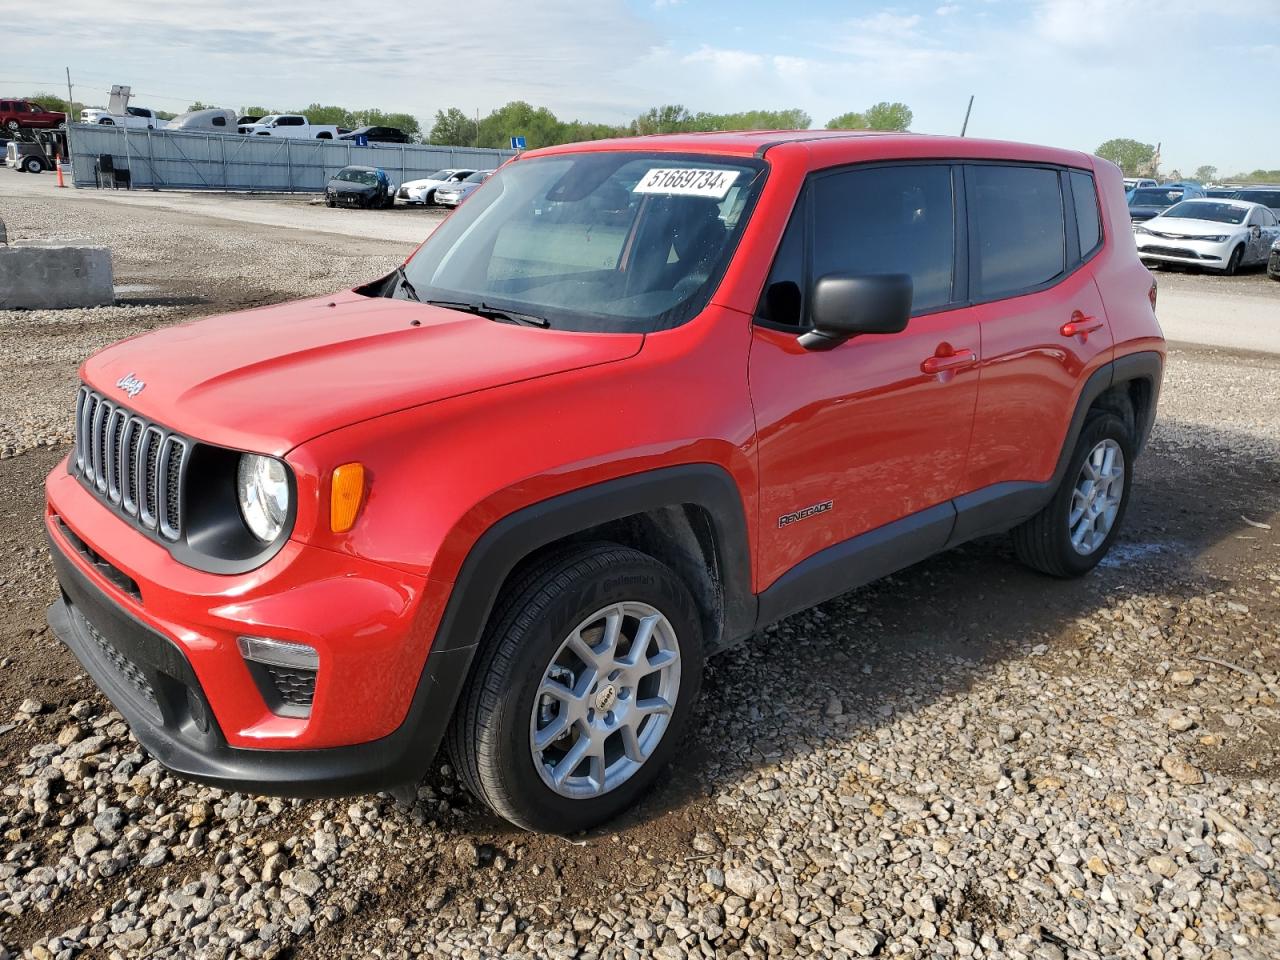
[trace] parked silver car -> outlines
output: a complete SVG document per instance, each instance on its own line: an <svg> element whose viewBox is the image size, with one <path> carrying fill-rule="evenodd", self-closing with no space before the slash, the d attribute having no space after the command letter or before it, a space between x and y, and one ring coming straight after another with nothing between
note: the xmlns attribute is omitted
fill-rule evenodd
<svg viewBox="0 0 1280 960"><path fill-rule="evenodd" d="M495 169L477 171L459 182L449 183L438 187L435 191L435 203L443 206L456 207L461 203L493 174Z"/></svg>

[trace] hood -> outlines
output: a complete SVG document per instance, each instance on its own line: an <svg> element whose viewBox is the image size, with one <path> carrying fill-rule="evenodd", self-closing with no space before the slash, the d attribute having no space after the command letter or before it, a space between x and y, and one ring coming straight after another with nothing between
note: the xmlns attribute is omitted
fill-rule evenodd
<svg viewBox="0 0 1280 960"><path fill-rule="evenodd" d="M379 189L379 185L370 185L352 181L348 181L333 179L327 185L327 189L336 193L368 193L375 192Z"/></svg>
<svg viewBox="0 0 1280 960"><path fill-rule="evenodd" d="M1232 235L1245 229L1241 224L1218 223L1196 219L1161 217L1148 220L1145 225L1147 229L1163 233L1191 237Z"/></svg>
<svg viewBox="0 0 1280 960"><path fill-rule="evenodd" d="M422 188L427 188L444 183L445 181L430 178L407 181L402 184L403 187L414 190Z"/></svg>
<svg viewBox="0 0 1280 960"><path fill-rule="evenodd" d="M1166 207L1133 206L1128 209L1132 221L1143 221L1148 220L1160 214L1164 210L1169 208Z"/></svg>
<svg viewBox="0 0 1280 960"><path fill-rule="evenodd" d="M395 411L477 391L633 357L643 344L644 335L580 333L515 326L411 301L366 297L349 292L214 317L137 336L105 348L82 365L81 377L106 396L195 439L229 447L279 455L297 445L331 430ZM146 385L129 397L116 383L129 375Z"/></svg>

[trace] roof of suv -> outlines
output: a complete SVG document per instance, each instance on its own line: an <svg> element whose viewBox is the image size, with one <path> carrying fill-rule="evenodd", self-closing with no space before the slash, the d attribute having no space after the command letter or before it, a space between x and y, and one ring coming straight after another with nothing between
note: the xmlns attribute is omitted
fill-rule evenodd
<svg viewBox="0 0 1280 960"><path fill-rule="evenodd" d="M1090 158L1082 152L1013 142L895 132L823 130L759 130L670 134L589 141L531 150L521 156L532 157L569 153L631 150L761 157L771 150L798 150L827 155L866 152L868 159L890 156L913 157L965 157L1018 160L1090 167Z"/></svg>

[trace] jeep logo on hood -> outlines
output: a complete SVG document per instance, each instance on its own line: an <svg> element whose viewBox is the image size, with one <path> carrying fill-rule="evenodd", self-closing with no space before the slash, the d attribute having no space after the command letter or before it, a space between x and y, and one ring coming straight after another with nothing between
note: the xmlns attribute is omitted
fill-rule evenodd
<svg viewBox="0 0 1280 960"><path fill-rule="evenodd" d="M116 386L120 388L131 398L136 397L146 386L145 382L139 379L131 372L123 376L116 382Z"/></svg>

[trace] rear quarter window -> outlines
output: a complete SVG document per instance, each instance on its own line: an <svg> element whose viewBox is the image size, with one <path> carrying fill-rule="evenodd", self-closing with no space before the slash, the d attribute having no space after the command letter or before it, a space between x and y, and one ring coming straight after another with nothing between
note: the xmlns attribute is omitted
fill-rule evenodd
<svg viewBox="0 0 1280 960"><path fill-rule="evenodd" d="M1070 178L1079 244L1080 258L1085 259L1102 244L1102 236L1098 202L1094 180L1091 175L1076 171L1070 171Z"/></svg>
<svg viewBox="0 0 1280 960"><path fill-rule="evenodd" d="M977 297L991 299L1017 295L1048 283L1065 272L1065 219L1058 171L1050 169L1018 166L981 165L970 167L967 173L969 216L975 242L971 255L976 257Z"/></svg>

